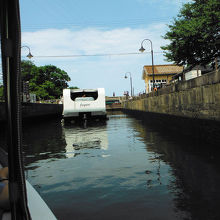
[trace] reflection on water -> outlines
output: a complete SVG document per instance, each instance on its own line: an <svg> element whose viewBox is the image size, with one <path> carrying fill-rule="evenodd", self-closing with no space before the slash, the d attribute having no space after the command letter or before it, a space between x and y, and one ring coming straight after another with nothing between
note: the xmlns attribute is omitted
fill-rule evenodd
<svg viewBox="0 0 220 220"><path fill-rule="evenodd" d="M158 156L155 163L162 161L169 165L171 168L169 173L175 177L167 186L174 196L174 201L176 209L189 213L188 219L220 219L220 212L217 205L220 203L220 191L219 187L220 181L220 169L218 159L218 150L212 146L202 145L197 145L189 140L179 139L176 138L172 135L163 136L163 131L158 130L159 133L152 131L149 128L143 127L142 122L134 121L133 125L138 132L140 133L137 135L147 143L151 143L146 146L148 152L155 152ZM158 164L158 172L160 167Z"/></svg>
<svg viewBox="0 0 220 220"><path fill-rule="evenodd" d="M92 149L98 149L107 150L108 148L108 141L106 125L104 122L104 126L101 122L94 124L97 126L89 126L83 129L82 128L81 126L77 125L78 126L72 125L71 125L63 127L63 132L65 136L66 144L66 155L68 158L77 156L78 155L82 154L86 154L91 157L90 153ZM101 155L105 157L105 154Z"/></svg>
<svg viewBox="0 0 220 220"><path fill-rule="evenodd" d="M79 125L65 126L60 121L54 121L38 124L34 126L26 125L24 129L24 137L26 160L26 167L29 180L40 193L59 219L170 219L220 219L220 212L217 206L220 201L220 190L218 186L220 182L219 167L216 153L210 150L211 146L205 150L200 146L196 146L188 140L176 139L172 134L168 135L159 130L155 131L135 119L122 114L110 115L106 124L92 124L85 128Z"/></svg>

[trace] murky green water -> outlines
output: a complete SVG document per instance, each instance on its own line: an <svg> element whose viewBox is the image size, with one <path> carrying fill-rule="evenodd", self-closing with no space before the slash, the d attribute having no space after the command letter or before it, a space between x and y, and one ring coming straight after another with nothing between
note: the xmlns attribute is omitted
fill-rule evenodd
<svg viewBox="0 0 220 220"><path fill-rule="evenodd" d="M184 139L176 139L174 134L164 135L162 131L156 131L135 119L121 113L114 115L110 115L106 124L92 124L85 128L79 125L65 126L58 121L54 121L29 125L25 125L24 132L24 139L26 159L26 166L28 179L41 195L59 219L158 219L220 219L220 212L218 206L220 199L220 173L216 154L209 149L209 153L203 153L203 149Z"/></svg>

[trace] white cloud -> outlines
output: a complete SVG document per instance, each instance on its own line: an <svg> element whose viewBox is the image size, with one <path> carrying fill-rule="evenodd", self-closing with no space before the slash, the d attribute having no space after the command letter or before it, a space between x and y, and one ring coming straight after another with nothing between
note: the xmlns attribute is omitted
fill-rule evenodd
<svg viewBox="0 0 220 220"><path fill-rule="evenodd" d="M108 30L106 31L93 28L90 28L74 31L66 29L50 29L33 32L26 32L22 33L22 45L29 45L34 56L48 55L101 54L105 53L112 54L118 53L137 52L143 39L147 38L151 39L153 43L154 51L161 51L160 46L165 45L165 40L160 37L165 33L166 25L162 23L150 26L145 29L135 29L127 28ZM136 92L144 91L144 84L141 78L143 64L151 64L151 58L150 54L145 54L143 55L121 56L93 57L63 58L33 58L36 65L40 65L53 64L67 71L72 80L69 85L75 85L84 88L106 87L107 95L112 95L113 90L118 95L122 95L124 90L129 90L129 84L128 80L123 79L123 74L128 71L132 72L133 83ZM155 64L159 64L164 63L162 54L155 54ZM146 51L150 51L150 44L145 42ZM26 50L22 49L22 55L25 55Z"/></svg>
<svg viewBox="0 0 220 220"><path fill-rule="evenodd" d="M126 52L137 51L137 48L140 43L142 39L147 38L145 37L152 39L155 48L158 50L160 45L164 40L160 36L164 31L166 27L164 24L157 24L146 29L132 29L130 28L116 29L105 31L93 28L90 28L77 31L71 31L67 29L49 29L40 31L32 32L24 32L22 35L22 40L23 44L27 44L31 46L32 50L36 56L41 55L51 55L55 54L59 55L66 54L79 54L100 53L109 53Z"/></svg>

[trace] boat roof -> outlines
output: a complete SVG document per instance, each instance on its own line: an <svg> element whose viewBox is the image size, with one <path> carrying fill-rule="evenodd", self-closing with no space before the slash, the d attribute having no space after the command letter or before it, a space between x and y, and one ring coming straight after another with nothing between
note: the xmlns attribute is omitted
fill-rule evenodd
<svg viewBox="0 0 220 220"><path fill-rule="evenodd" d="M71 92L75 93L86 92L96 92L99 90L95 89L71 89Z"/></svg>

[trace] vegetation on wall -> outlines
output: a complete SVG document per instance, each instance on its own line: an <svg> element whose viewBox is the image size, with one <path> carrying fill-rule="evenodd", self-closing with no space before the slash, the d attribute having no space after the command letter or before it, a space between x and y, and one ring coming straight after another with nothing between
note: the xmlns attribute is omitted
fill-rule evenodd
<svg viewBox="0 0 220 220"><path fill-rule="evenodd" d="M200 64L204 66L211 63L214 64L216 58L220 56L220 0L192 0L194 1L184 4L178 15L169 27L169 31L165 34L164 39L171 41L168 45L161 47L166 52L164 54L168 61L174 62L180 65L189 65L194 66Z"/></svg>

